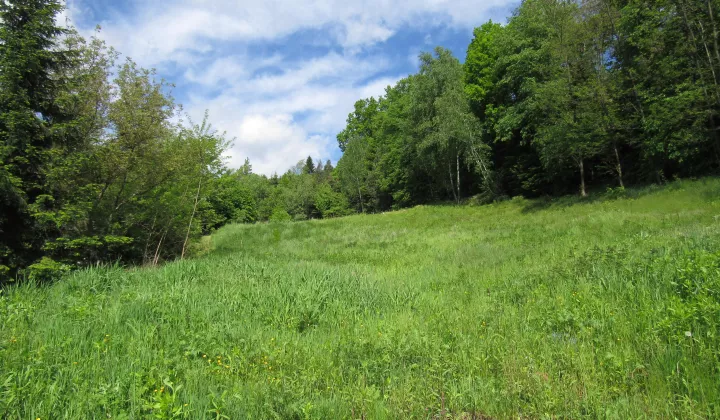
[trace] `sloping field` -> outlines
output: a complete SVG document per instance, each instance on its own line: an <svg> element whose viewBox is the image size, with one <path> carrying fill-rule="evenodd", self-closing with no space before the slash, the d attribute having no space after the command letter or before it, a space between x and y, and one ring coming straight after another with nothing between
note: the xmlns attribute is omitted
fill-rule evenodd
<svg viewBox="0 0 720 420"><path fill-rule="evenodd" d="M0 418L397 418L682 417L720 417L720 179L674 182L667 187L630 191L621 197L581 201L569 198L553 201L514 200L486 207L432 206L385 214L322 221L226 227L212 237L213 249L209 255L152 269L97 269L80 272L50 286L20 286L0 293Z"/></svg>

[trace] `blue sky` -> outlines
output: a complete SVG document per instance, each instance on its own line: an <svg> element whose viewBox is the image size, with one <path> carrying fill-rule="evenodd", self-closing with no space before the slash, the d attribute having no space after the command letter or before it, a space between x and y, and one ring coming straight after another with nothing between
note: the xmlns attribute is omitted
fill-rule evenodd
<svg viewBox="0 0 720 420"><path fill-rule="evenodd" d="M504 23L518 3L514 0L366 0L360 3L341 0L319 0L311 2L284 0L68 0L64 17L89 37L97 24L102 26L101 37L121 52L145 67L156 68L161 76L177 85L173 94L190 116L199 121L207 109L213 126L236 140L228 155L228 165L237 168L248 156L256 173L281 173L308 156L336 161L340 156L335 137L343 129L346 118L356 100L382 94L387 86L417 70L417 55L440 45L450 49L463 61L474 28L490 19Z"/></svg>

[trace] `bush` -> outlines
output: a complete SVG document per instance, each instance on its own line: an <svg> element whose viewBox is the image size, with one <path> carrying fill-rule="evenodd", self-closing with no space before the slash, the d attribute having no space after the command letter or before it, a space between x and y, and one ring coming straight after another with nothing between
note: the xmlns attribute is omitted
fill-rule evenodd
<svg viewBox="0 0 720 420"><path fill-rule="evenodd" d="M279 207L276 207L273 211L269 219L269 221L274 222L288 222L292 220L292 216L284 209Z"/></svg>
<svg viewBox="0 0 720 420"><path fill-rule="evenodd" d="M349 204L346 197L341 193L335 191L327 184L323 184L319 186L315 196L315 205L319 212L322 218L328 218L339 217L347 215L350 213Z"/></svg>
<svg viewBox="0 0 720 420"><path fill-rule="evenodd" d="M60 263L48 257L43 257L42 259L26 268L23 272L27 279L39 283L50 282L58 279L71 270L70 266L66 264Z"/></svg>

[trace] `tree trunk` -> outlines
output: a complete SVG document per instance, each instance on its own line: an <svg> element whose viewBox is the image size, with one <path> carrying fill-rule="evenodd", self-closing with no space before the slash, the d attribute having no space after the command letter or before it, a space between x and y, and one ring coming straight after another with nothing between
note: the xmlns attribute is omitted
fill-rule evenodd
<svg viewBox="0 0 720 420"><path fill-rule="evenodd" d="M580 159L579 164L580 174L581 178L580 191L582 197L587 197L586 187L585 182L584 163L584 159Z"/></svg>
<svg viewBox="0 0 720 420"><path fill-rule="evenodd" d="M159 260L162 243L167 233L168 229L166 229L163 233L158 243L153 260L153 266L155 266L158 264Z"/></svg>
<svg viewBox="0 0 720 420"><path fill-rule="evenodd" d="M359 198L361 209L361 213L364 213L364 206L362 194L361 189L361 187L358 187Z"/></svg>
<svg viewBox="0 0 720 420"><path fill-rule="evenodd" d="M453 194L453 198L457 201L457 195L455 187L453 177L454 179L452 168L452 163L449 163L448 165L450 184L451 190Z"/></svg>
<svg viewBox="0 0 720 420"><path fill-rule="evenodd" d="M187 248L188 242L193 220L195 215L199 199L199 195L201 190L202 178L199 181L193 208L193 209L188 226L185 239L182 250L181 255L181 259L184 259Z"/></svg>
<svg viewBox="0 0 720 420"><path fill-rule="evenodd" d="M622 167L619 155L618 149L616 144L613 144L615 159L616 157L616 170L620 188L624 188L623 176Z"/></svg>
<svg viewBox="0 0 720 420"><path fill-rule="evenodd" d="M459 153L457 153L456 156L456 165L457 185L457 192L456 199L458 204L460 203L461 191L460 170L460 166Z"/></svg>
<svg viewBox="0 0 720 420"><path fill-rule="evenodd" d="M123 193L127 184L128 173L126 169L120 189L115 198L114 203L109 215L107 223L110 230L111 234L115 233L114 229L112 229L112 223L116 212L120 207L120 200Z"/></svg>
<svg viewBox="0 0 720 420"><path fill-rule="evenodd" d="M718 28L716 24L714 16L714 12L712 8L712 2L708 0L708 11L712 27L712 37L714 50L716 59L718 63L716 64L720 65L720 47L718 43L718 37L719 33Z"/></svg>
<svg viewBox="0 0 720 420"><path fill-rule="evenodd" d="M484 160L481 153L479 152L474 144L472 144L469 149L473 160L475 161L475 165L480 168L481 175L483 179L483 187L487 190L494 196L496 195L495 185L493 185L493 181L491 178L491 174L487 164Z"/></svg>
<svg viewBox="0 0 720 420"><path fill-rule="evenodd" d="M701 21L699 22L700 32L702 39L703 47L705 51L707 58L709 69L712 75L713 82L715 89L716 98L719 98L718 93L718 75L715 69L714 62L712 55L705 36L705 31ZM720 99L717 100L720 102Z"/></svg>
<svg viewBox="0 0 720 420"><path fill-rule="evenodd" d="M701 80L705 80L705 75L703 71L701 61L702 61L698 51L699 45L698 47L699 42L696 36L688 16L687 8L684 4L681 8L683 15L683 19L691 40L693 47L693 55L695 64L697 68L698 78ZM711 59L709 63L713 79L713 84L715 87L714 91L711 95L704 83L702 89L706 97L713 98L720 105L720 98L718 90L718 86L715 73L713 69L713 64ZM703 43L707 51L707 46ZM699 26L702 27L701 23ZM704 35L702 34L704 40Z"/></svg>
<svg viewBox="0 0 720 420"><path fill-rule="evenodd" d="M149 262L149 250L150 244L152 237L154 234L154 229L157 219L157 214L155 214L150 231L150 232L147 238L143 254L143 263L145 264Z"/></svg>

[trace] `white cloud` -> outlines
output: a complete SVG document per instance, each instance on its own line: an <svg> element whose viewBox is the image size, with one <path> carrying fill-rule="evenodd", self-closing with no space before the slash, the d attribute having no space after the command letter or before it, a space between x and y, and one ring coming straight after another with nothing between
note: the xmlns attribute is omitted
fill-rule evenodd
<svg viewBox="0 0 720 420"><path fill-rule="evenodd" d="M298 161L308 156L327 156L330 139L326 137L317 135L310 135L301 127L293 121L293 116L286 114L278 114L274 115L247 115L238 123L236 144L230 152L230 164L236 168L244 162L245 157L249 156L254 172L269 175L273 173L283 173Z"/></svg>
<svg viewBox="0 0 720 420"><path fill-rule="evenodd" d="M356 47L383 42L390 38L394 33L394 31L379 23L354 20L345 22L345 36L341 44L346 47Z"/></svg>
<svg viewBox="0 0 720 420"><path fill-rule="evenodd" d="M354 57L331 53L323 57L308 61L277 76L267 76L251 77L252 71L238 72L238 78L231 81L231 86L216 96L193 95L186 109L194 117L201 116L206 108L209 112L213 125L226 131L235 139L229 164L234 167L241 165L248 156L255 172L269 175L275 172L282 173L299 160L309 156L324 160L331 159L336 145L334 135L343 128L346 118L356 100L370 96L382 95L386 87L395 83L400 77L387 77L367 83L359 83L367 74L369 66L381 70L386 60L376 59L359 60ZM218 67L233 69L241 66L228 60L220 60ZM221 80L215 65L208 67L209 79ZM305 117L299 120L293 116L301 112ZM200 70L192 70L193 75Z"/></svg>
<svg viewBox="0 0 720 420"><path fill-rule="evenodd" d="M306 2L294 0L171 0L163 1L125 0L132 12L113 9L100 23L88 18L93 0L67 0L70 6L60 19L68 18L80 26L81 32L89 35L97 22L104 26L100 37L143 66L174 69L176 81L185 86L185 110L198 121L207 108L214 127L237 139L230 153L230 165L237 167L249 156L255 172L267 174L282 173L299 160L309 156L325 159L333 157L337 149L334 137L344 126L346 118L357 99L382 95L386 86L393 84L405 74L388 75L398 65L372 47L382 44L407 27L423 30L441 25L469 29L487 20L489 11L496 7L507 7L518 0L368 0L361 2L348 2L344 0L321 0ZM329 52L322 56L306 59L301 49L296 55L284 50L283 55L253 52L251 46L264 41L294 45L295 37L309 32L309 39L298 41L314 48L323 47ZM418 43L432 42L433 36L429 34ZM414 50L410 62L417 66L417 55Z"/></svg>
<svg viewBox="0 0 720 420"><path fill-rule="evenodd" d="M216 86L221 83L228 82L242 78L247 77L248 73L248 69L236 57L224 57L217 60L207 67L201 69L191 68L186 71L185 76L186 80L206 86Z"/></svg>
<svg viewBox="0 0 720 420"><path fill-rule="evenodd" d="M346 47L357 47L385 41L401 27L445 23L470 28L486 20L489 12L498 7L507 7L518 2L517 0L430 0L368 0L360 2L349 2L345 0L327 0L306 2L294 0L176 0L165 2L138 2L134 4L138 11L136 15L124 19L100 22L106 28L104 36L110 43L143 65L155 65L175 58L178 51L209 52L212 48L212 41L245 41L278 39L304 29L317 29L337 24L345 30L334 31L337 43ZM77 9L90 0L68 0L71 6Z"/></svg>

